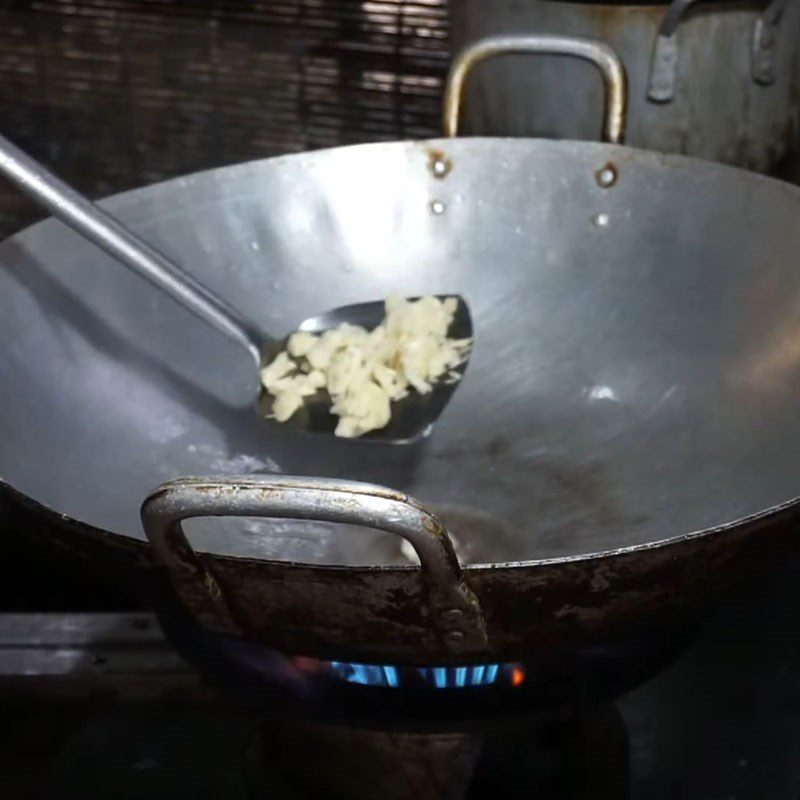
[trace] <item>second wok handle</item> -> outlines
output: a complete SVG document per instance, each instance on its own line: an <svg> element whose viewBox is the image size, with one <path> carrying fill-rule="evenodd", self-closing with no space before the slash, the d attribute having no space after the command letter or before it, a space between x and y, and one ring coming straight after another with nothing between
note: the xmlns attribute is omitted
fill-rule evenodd
<svg viewBox="0 0 800 800"><path fill-rule="evenodd" d="M223 334L248 349L256 360L260 362L260 333L233 308L165 256L123 225L114 217L67 184L6 138L0 135L0 172L23 192L84 238L106 252L119 262L144 278Z"/></svg>
<svg viewBox="0 0 800 800"><path fill-rule="evenodd" d="M146 499L142 507L143 526L157 558L168 568L175 588L183 599L191 598L193 605L208 608L210 618L224 619L235 626L220 587L204 567L182 530L182 521L194 517L227 516L301 519L358 525L395 534L407 540L418 555L432 623L446 648L456 654L486 647L485 625L479 603L462 579L460 566L444 525L418 503L404 494L374 485L346 481L284 476L241 476L236 477L186 478L163 484Z"/></svg>
<svg viewBox="0 0 800 800"><path fill-rule="evenodd" d="M595 65L602 75L605 92L605 109L603 127L603 139L608 142L618 144L624 141L627 107L627 77L623 63L615 51L604 42L590 38L540 34L498 36L481 39L465 47L454 57L446 80L443 121L445 137L453 137L457 135L460 112L466 78L475 65L486 59L502 55L526 53L569 56L585 60Z"/></svg>

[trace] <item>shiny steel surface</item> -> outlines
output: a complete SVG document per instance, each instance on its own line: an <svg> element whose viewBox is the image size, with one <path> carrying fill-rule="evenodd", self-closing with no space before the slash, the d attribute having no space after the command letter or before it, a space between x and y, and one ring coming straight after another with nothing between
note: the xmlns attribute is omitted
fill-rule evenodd
<svg viewBox="0 0 800 800"><path fill-rule="evenodd" d="M272 397L263 391L259 394L258 369L273 359L282 348L283 341L264 332L199 281L127 228L110 214L72 188L0 134L0 173L83 237L175 300L196 316L248 351L256 363L250 381L242 380L244 402L259 396L258 409L263 418L271 414ZM370 438L403 445L427 433L441 413L458 385L459 379L438 385L426 395L412 393L403 401L393 404L393 417L389 425L370 434ZM293 328L318 333L344 323L377 327L384 317L384 301L379 300L337 308L307 319ZM338 418L329 413L331 401L328 393L320 392L307 400L302 409L286 423L311 432L332 435ZM469 310L460 296L454 326L459 329L449 334L457 338L471 338L473 334ZM460 378L466 366L466 362L452 373Z"/></svg>
<svg viewBox="0 0 800 800"><path fill-rule="evenodd" d="M470 72L480 62L493 57L519 53L568 56L586 61L596 66L602 77L606 95L602 139L619 145L624 139L627 98L627 84L624 66L615 52L603 42L584 38L537 35L517 36L483 38L470 44L457 53L449 71L445 90L443 130L446 136L453 137L457 135L460 110L465 83Z"/></svg>
<svg viewBox="0 0 800 800"><path fill-rule="evenodd" d="M282 473L365 480L412 494L447 523L462 561L479 564L570 557L647 544L736 520L797 497L800 471L793 454L800 442L795 403L800 393L797 254L800 244L798 189L718 165L607 145L563 142L471 139L372 145L318 152L228 167L128 193L106 202L107 209L166 252L192 266L196 277L266 329L286 329L309 308L339 305L391 293L461 291L473 312L477 340L465 378L430 438L410 448L316 439L268 426L231 399L252 368L249 356L136 276L120 269L60 223L46 221L0 244L0 388L0 478L40 503L101 529L142 538L138 505L157 483L190 474ZM223 554L325 564L404 564L396 538L316 523L201 520L187 526L196 547ZM597 176L610 163L617 177L609 188ZM432 158L451 165L444 178L432 169Z"/></svg>

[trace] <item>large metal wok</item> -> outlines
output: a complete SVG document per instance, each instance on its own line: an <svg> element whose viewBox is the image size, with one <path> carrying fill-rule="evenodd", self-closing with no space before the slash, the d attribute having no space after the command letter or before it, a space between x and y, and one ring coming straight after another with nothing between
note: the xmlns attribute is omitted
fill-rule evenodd
<svg viewBox="0 0 800 800"><path fill-rule="evenodd" d="M529 32L595 36L608 42L624 60L630 80L627 142L638 147L697 156L764 172L787 174L798 153L800 117L800 5L792 0L661 0L622 0L555 2L551 0L495 0L488 15L483 0L464 0L451 4L451 44L458 48L487 35ZM539 135L592 140L598 131L597 109L601 107L601 93L585 65L544 58L532 63L514 57L499 60L477 73L466 90L465 128L482 134Z"/></svg>
<svg viewBox="0 0 800 800"><path fill-rule="evenodd" d="M150 574L155 552L188 609L208 628L304 655L408 663L520 658L545 647L605 640L698 614L712 595L759 560L791 546L798 517L800 422L800 189L728 167L607 144L527 140L449 139L340 148L238 165L171 181L111 198L105 206L267 329L283 330L314 311L388 293L462 292L475 316L475 346L467 376L428 440L409 449L283 433L230 403L231 387L251 370L250 358L167 298L52 220L32 227L0 244L0 465L6 509L36 510L43 539L115 576ZM575 54L599 65L610 93L606 131L620 139L625 77L612 52L591 42L537 37L523 41L525 49ZM152 551L139 518L141 501L161 482L189 475L250 476L187 479L158 490L143 507ZM473 62L459 61L448 98L451 130L460 82ZM403 538L417 550L422 570L403 555ZM345 483L365 480L391 489Z"/></svg>

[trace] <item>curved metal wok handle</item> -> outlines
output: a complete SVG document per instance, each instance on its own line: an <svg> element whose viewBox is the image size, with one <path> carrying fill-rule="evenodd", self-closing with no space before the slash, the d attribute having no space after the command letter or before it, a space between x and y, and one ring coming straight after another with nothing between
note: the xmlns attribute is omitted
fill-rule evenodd
<svg viewBox="0 0 800 800"><path fill-rule="evenodd" d="M445 90L443 127L445 136L452 137L457 135L458 125L464 87L468 74L479 62L496 56L519 53L526 53L571 56L588 61L595 65L602 75L606 95L603 129L603 139L608 142L618 144L624 141L627 107L627 78L624 66L620 58L612 48L604 42L588 38L551 35L526 35L522 36L500 36L481 39L462 49L453 59L447 79Z"/></svg>
<svg viewBox="0 0 800 800"><path fill-rule="evenodd" d="M188 518L210 516L249 516L311 520L355 524L396 534L409 541L419 558L433 624L438 630L445 646L454 653L486 646L485 625L478 601L462 580L461 569L446 530L442 523L415 501L404 494L373 485L352 482L290 476L242 476L236 477L186 478L162 484L143 503L141 515L145 531L158 559L168 568L178 594L193 605L214 603L212 614L236 627L221 590L214 578L205 568L183 532L181 522Z"/></svg>

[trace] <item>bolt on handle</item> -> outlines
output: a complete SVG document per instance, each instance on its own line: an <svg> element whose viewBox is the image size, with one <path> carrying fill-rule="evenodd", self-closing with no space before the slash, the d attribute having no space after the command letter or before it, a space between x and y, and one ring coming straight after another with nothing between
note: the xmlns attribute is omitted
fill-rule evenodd
<svg viewBox="0 0 800 800"><path fill-rule="evenodd" d="M483 38L465 47L454 57L446 80L443 114L444 136L455 137L457 133L465 83L470 71L481 61L501 55L524 53L569 56L588 61L597 67L603 79L605 92L605 105L602 140L618 145L624 141L627 107L627 77L623 63L615 51L604 42L588 38L540 34L542 35L502 36Z"/></svg>
<svg viewBox="0 0 800 800"><path fill-rule="evenodd" d="M407 540L418 555L432 623L446 648L454 653L486 647L485 625L479 603L462 579L461 569L446 529L440 521L418 503L404 494L375 485L317 478L282 476L226 476L218 477L185 478L163 484L145 499L141 512L143 526L156 556L168 569L178 595L194 607L202 607L206 619L224 619L229 626L236 627L222 590L202 564L182 529L181 522L187 518L210 516L243 516L308 520L354 524L395 534Z"/></svg>

